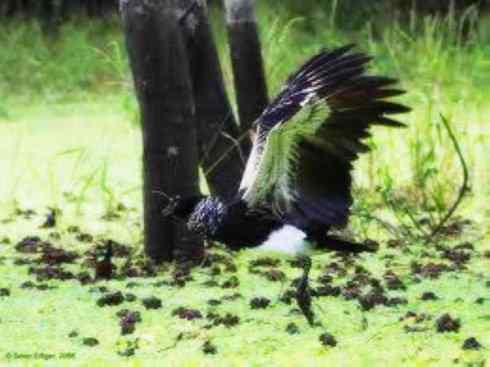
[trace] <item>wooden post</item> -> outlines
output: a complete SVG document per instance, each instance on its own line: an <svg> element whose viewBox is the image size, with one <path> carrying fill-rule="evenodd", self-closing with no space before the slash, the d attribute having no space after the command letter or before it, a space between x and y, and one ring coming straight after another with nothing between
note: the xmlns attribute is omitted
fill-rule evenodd
<svg viewBox="0 0 490 367"><path fill-rule="evenodd" d="M120 3L128 53L141 112L141 121L143 140L144 218L145 248L147 255L159 262L173 260L175 246L185 248L202 248L202 243L186 231L182 224L175 226L171 220L162 218L161 211L167 201L159 192L172 196L178 194L184 197L199 194L196 134L191 82L189 74L187 55L178 21L178 0L121 0Z"/></svg>
<svg viewBox="0 0 490 367"><path fill-rule="evenodd" d="M90 17L94 17L98 16L98 4L97 0L85 0L86 12L87 16Z"/></svg>
<svg viewBox="0 0 490 367"><path fill-rule="evenodd" d="M62 0L61 5L60 15L63 20L66 20L71 18L75 16L79 16L82 7L81 2L81 0Z"/></svg>
<svg viewBox="0 0 490 367"><path fill-rule="evenodd" d="M21 3L22 15L27 18L30 18L35 12L33 1L29 0L22 0Z"/></svg>
<svg viewBox="0 0 490 367"><path fill-rule="evenodd" d="M207 9L205 1L187 0L181 2L181 10L183 14L194 6L195 10L188 14L182 24L185 28L195 102L198 133L198 141L200 161L212 194L225 198L232 198L237 192L246 157L250 148L250 141L248 137L240 137L240 131L234 117L232 109L226 94L220 63L208 20Z"/></svg>
<svg viewBox="0 0 490 367"><path fill-rule="evenodd" d="M56 34L57 29L55 9L55 5L53 0L43 0L40 5L39 12L41 26L43 33L52 36Z"/></svg>
<svg viewBox="0 0 490 367"><path fill-rule="evenodd" d="M19 4L18 0L7 0L7 4L5 14L8 18L15 16L18 13L19 9Z"/></svg>
<svg viewBox="0 0 490 367"><path fill-rule="evenodd" d="M112 14L116 13L117 9L117 0L99 0L99 5L100 13L103 17L107 17L112 15Z"/></svg>
<svg viewBox="0 0 490 367"><path fill-rule="evenodd" d="M227 25L236 94L241 127L243 131L249 130L253 122L261 113L268 103L268 97L259 37L254 9L254 0L225 0L226 21Z"/></svg>

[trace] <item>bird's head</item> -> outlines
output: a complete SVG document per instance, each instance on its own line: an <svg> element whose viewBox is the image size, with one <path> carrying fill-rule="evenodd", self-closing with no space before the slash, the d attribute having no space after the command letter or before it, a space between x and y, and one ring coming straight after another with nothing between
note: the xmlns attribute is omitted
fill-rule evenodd
<svg viewBox="0 0 490 367"><path fill-rule="evenodd" d="M169 198L167 206L162 210L162 215L167 218L169 217L183 220L187 221L189 217L192 214L197 204L205 197L201 195L195 195L183 198L178 195L173 197Z"/></svg>

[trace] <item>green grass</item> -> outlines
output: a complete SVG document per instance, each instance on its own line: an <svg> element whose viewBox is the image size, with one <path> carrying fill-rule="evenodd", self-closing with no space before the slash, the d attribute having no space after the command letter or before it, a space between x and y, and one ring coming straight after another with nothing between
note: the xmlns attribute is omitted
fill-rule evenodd
<svg viewBox="0 0 490 367"><path fill-rule="evenodd" d="M266 70L271 94L277 91L287 74L318 49L353 42L374 56L371 71L396 77L408 92L401 100L414 110L402 119L410 126L402 131L378 129L369 143L374 149L356 164L356 205L349 232L361 239L368 237L381 241L381 251L375 255L363 255L354 262L370 271L375 278L382 279L387 268L396 272L407 286L407 291L389 291L390 296L405 296L409 304L363 312L357 302L329 296L315 299L315 311L323 327L310 328L302 316L291 312L292 307L277 301L287 284L302 273L288 265L286 257L279 257L288 281L274 283L248 271L249 262L261 255L249 252L234 254L240 286L234 290L201 285L212 278L222 284L231 274L212 275L209 268L197 268L185 288L153 287L153 283L171 278L172 268L162 269L156 278L137 278L140 288L126 289L127 279L101 282L112 290L136 293L138 301L114 307L97 308L98 292L91 293L77 282L48 281L59 288L43 291L20 289L21 282L34 279L25 266L14 265L14 259L27 256L16 253L14 245L26 235L38 234L46 240L54 230L39 230L48 206L62 209L56 230L62 237L49 240L59 247L83 252L95 245L81 243L69 229L74 224L99 239L112 238L141 251L141 140L137 122L137 111L120 28L116 19L106 24L81 19L62 27L56 40L43 38L36 23L1 24L0 39L0 219L14 219L0 224L0 239L10 238L10 244L0 242L0 286L11 289L10 297L0 297L0 361L7 364L6 353L76 353L70 365L105 365L109 364L151 365L163 360L169 365L285 365L421 365L451 365L457 358L461 364L482 366L489 363L490 329L489 297L490 260L481 255L490 249L490 188L490 150L488 140L490 105L490 20L485 18L471 31L468 40L462 41L457 18L424 18L413 13L410 25L393 24L384 28L376 22L346 28L330 6L304 19L280 5L273 11L262 6L258 9ZM411 217L437 222L456 195L462 175L454 148L441 124L439 114L449 118L470 168L472 190L457 214L472 222L460 234L442 237L439 245L451 246L470 241L476 248L466 270L444 273L438 279L417 281L411 271L411 262L450 262L430 243L424 246L417 233L430 227L413 225ZM205 329L206 320L183 321L170 314L179 305L206 311L232 312L241 318L240 326ZM133 335L121 336L115 312L123 307L142 311L143 321ZM216 21L215 29L227 87L231 89L232 77L223 25ZM436 333L435 318L446 312L462 320L460 333ZM403 329L413 321L398 321L408 311L429 314L433 318L420 324L427 330L409 334ZM332 254L314 253L313 282L331 261L340 261ZM163 299L163 309L145 311L139 300L151 294ZM273 305L264 310L250 311L249 300L256 295L270 297ZM212 308L206 301L237 291L244 297ZM479 351L465 351L460 347L465 339L473 335L486 347ZM325 330L333 334L339 342L336 348L325 348L317 339ZM216 356L204 356L200 347L209 339L219 348ZM363 214L386 220L401 231L397 236ZM117 354L136 339L139 347L131 359ZM113 221L101 220L102 215L115 212L120 203L129 208ZM35 210L39 213L29 220L13 215L18 208ZM441 300L420 302L421 292L433 290ZM289 336L284 330L289 322L296 322L302 333ZM91 348L82 344L82 337L96 337L101 344ZM29 358L15 361L27 365L45 365L44 360ZM405 242L401 248L387 248L387 241L395 237ZM65 267L75 272L90 269L80 261ZM352 277L353 265L346 276L336 277L335 283L342 284ZM58 357L48 362L54 365L68 364ZM488 298L484 306L474 302L479 296ZM78 331L79 337L66 337L73 330ZM212 15L216 20L221 15L213 9Z"/></svg>

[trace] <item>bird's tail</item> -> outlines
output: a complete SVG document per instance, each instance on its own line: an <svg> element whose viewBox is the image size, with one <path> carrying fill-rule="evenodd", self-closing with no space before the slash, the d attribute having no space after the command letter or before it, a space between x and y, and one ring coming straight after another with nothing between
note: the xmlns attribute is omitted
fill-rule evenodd
<svg viewBox="0 0 490 367"><path fill-rule="evenodd" d="M376 252L380 246L376 242L367 240L363 243L357 243L342 239L336 236L329 235L320 243L318 243L318 247L325 248L341 252L355 253L368 252Z"/></svg>

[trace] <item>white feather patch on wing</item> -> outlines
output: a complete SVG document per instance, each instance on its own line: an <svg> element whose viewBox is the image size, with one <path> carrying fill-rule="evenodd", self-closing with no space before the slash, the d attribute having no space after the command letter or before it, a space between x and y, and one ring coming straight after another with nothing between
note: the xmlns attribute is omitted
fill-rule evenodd
<svg viewBox="0 0 490 367"><path fill-rule="evenodd" d="M279 213L289 211L291 204L295 199L295 192L294 188L296 169L298 162L298 147L302 139L313 137L330 113L330 109L323 100L317 99L311 94L308 98L308 107L304 108L288 121L278 124L268 132L265 138L258 138L262 132L259 128L252 152L247 164L240 188L243 192L242 197L250 207L254 207L268 200L272 200L274 209Z"/></svg>
<svg viewBox="0 0 490 367"><path fill-rule="evenodd" d="M306 240L306 234L299 229L291 225L284 225L283 227L271 233L266 241L256 248L265 251L274 251L281 252L293 255L299 253L303 253L309 249L309 244Z"/></svg>

